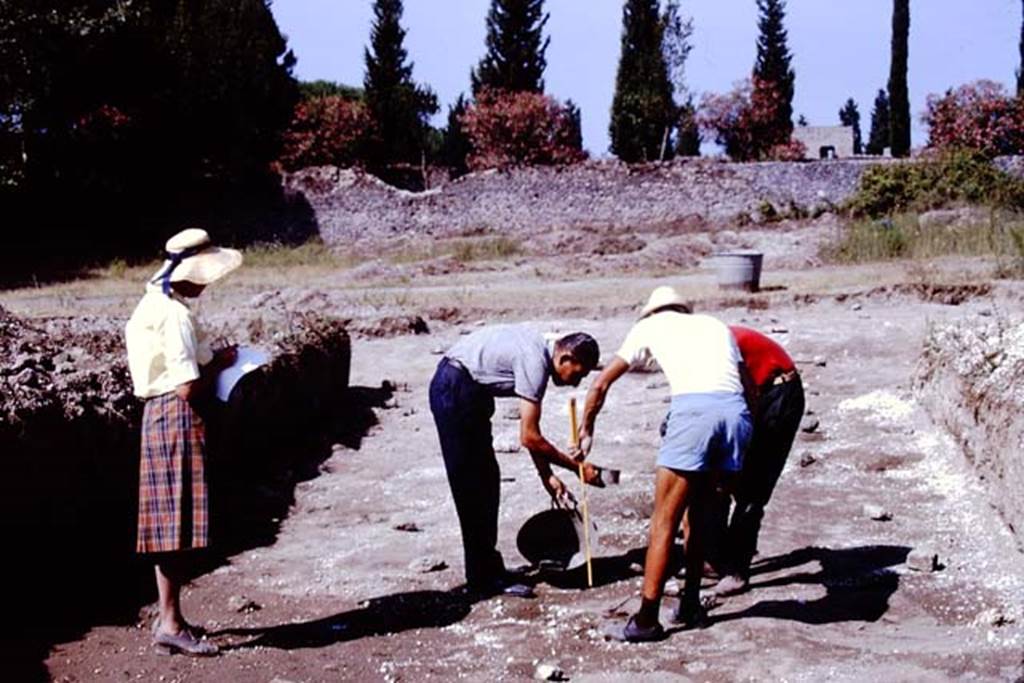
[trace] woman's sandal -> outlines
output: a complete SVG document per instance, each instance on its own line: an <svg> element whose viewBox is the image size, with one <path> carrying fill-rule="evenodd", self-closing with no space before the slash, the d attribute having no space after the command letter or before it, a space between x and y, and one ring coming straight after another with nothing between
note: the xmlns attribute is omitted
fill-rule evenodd
<svg viewBox="0 0 1024 683"><path fill-rule="evenodd" d="M159 654L175 654L179 653L194 656L213 656L219 654L219 649L215 644L205 640L198 636L189 628L185 628L175 635L158 632L154 633L153 644Z"/></svg>

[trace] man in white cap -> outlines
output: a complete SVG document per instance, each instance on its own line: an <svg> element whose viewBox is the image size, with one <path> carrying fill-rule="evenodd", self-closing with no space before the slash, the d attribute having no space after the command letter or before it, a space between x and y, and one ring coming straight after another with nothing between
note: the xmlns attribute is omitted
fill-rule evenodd
<svg viewBox="0 0 1024 683"><path fill-rule="evenodd" d="M659 610L675 536L684 512L689 507L691 534L687 541L685 584L673 621L687 628L703 626L707 621L699 596L703 565L702 516L717 475L740 471L744 451L751 434L751 419L746 405L737 344L727 325L708 315L693 315L677 292L668 286L656 288L616 355L595 380L588 393L580 431L581 449L584 455L590 451L596 418L612 384L632 367L654 359L667 377L672 395L670 410L662 426L663 440L657 460L655 503L645 564L641 607L614 636L629 642L651 641L665 637L659 620Z"/></svg>
<svg viewBox="0 0 1024 683"><path fill-rule="evenodd" d="M159 616L153 630L154 644L163 651L200 655L217 654L216 646L202 639L200 632L187 623L181 612L180 589L187 576L188 551L208 546L208 508L205 460L205 429L195 405L211 396L217 374L236 360L234 347L212 352L189 308L188 300L198 297L207 286L240 266L243 258L239 251L214 246L205 230L191 228L178 233L166 243L166 261L150 283L125 328L128 362L135 394L145 400L141 436L137 552L153 557L159 598Z"/></svg>

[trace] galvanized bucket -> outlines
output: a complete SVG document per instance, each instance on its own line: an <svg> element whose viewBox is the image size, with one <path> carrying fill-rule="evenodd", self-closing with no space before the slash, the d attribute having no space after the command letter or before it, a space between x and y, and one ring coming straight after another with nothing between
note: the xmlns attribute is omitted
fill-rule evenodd
<svg viewBox="0 0 1024 683"><path fill-rule="evenodd" d="M736 250L713 255L714 265L719 287L723 289L740 289L751 292L758 292L759 288L763 257L763 253L751 250Z"/></svg>

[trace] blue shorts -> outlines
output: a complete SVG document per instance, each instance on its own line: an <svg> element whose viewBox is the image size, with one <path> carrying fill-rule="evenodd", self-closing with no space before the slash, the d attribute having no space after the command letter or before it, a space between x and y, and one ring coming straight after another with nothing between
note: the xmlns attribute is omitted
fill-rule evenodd
<svg viewBox="0 0 1024 683"><path fill-rule="evenodd" d="M670 410L662 425L662 440L657 462L658 466L685 472L700 472L714 470L733 472L741 470L744 452L752 435L752 421L743 396L735 393L680 394L672 397Z"/></svg>

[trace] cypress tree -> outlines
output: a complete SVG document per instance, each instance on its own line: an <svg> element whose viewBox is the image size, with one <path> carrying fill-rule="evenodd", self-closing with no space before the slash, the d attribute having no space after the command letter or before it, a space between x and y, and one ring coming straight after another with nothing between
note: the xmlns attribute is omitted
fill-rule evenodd
<svg viewBox="0 0 1024 683"><path fill-rule="evenodd" d="M462 118L466 112L468 103L464 95L460 94L454 105L449 107L447 125L444 131L441 156L452 178L464 175L468 172L467 158L472 150L472 146L462 124Z"/></svg>
<svg viewBox="0 0 1024 683"><path fill-rule="evenodd" d="M583 151L582 126L582 117L580 108L570 99L565 102L566 113L569 119L570 133L568 143L574 149Z"/></svg>
<svg viewBox="0 0 1024 683"><path fill-rule="evenodd" d="M880 89L877 94L871 116L871 125L866 152L873 155L881 155L889 145L890 135L889 129L890 115L890 105L887 93L884 89Z"/></svg>
<svg viewBox="0 0 1024 683"><path fill-rule="evenodd" d="M839 118L842 125L853 127L854 147L854 154L862 154L862 138L860 124L861 117L857 103L850 97L839 111Z"/></svg>
<svg viewBox="0 0 1024 683"><path fill-rule="evenodd" d="M365 70L364 83L365 101L375 124L377 134L372 144L369 165L378 168L397 163L419 163L425 151L426 139L429 129L427 118L438 110L437 99L431 90L417 86L412 79L413 64L407 61L407 53L404 47L405 32L400 23L403 11L402 0L375 0L370 46L365 52Z"/></svg>
<svg viewBox="0 0 1024 683"><path fill-rule="evenodd" d="M779 95L779 103L770 128L774 143L784 143L789 140L793 129L792 117L793 113L792 102L794 94L795 73L791 67L792 56L788 48L786 31L784 25L786 4L784 0L757 0L759 35L757 41L757 57L753 72L755 79L763 84L774 88Z"/></svg>
<svg viewBox="0 0 1024 683"><path fill-rule="evenodd" d="M1024 18L1022 18L1021 31L1019 46L1020 61L1020 65L1017 70L1016 74L1017 78L1017 93L1018 97L1024 96ZM1024 10L1024 0L1022 0L1022 10Z"/></svg>
<svg viewBox="0 0 1024 683"><path fill-rule="evenodd" d="M550 16L543 11L543 0L492 0L487 19L486 53L475 70L471 72L472 91L475 96L483 88L491 88L517 92L544 92L543 73L546 67L545 53L551 39L543 37L543 30Z"/></svg>
<svg viewBox="0 0 1024 683"><path fill-rule="evenodd" d="M894 0L892 25L891 66L888 87L888 93L890 100L890 145L893 157L904 157L909 155L911 144L911 128L910 107L907 78L908 74L908 60L910 20L909 0Z"/></svg>
<svg viewBox="0 0 1024 683"><path fill-rule="evenodd" d="M658 0L626 0L623 10L623 27L620 58L618 67L609 128L612 152L626 163L660 159L667 135L675 125L676 109L673 99L673 87L669 77L662 47L662 26ZM665 150L671 155L671 144Z"/></svg>

